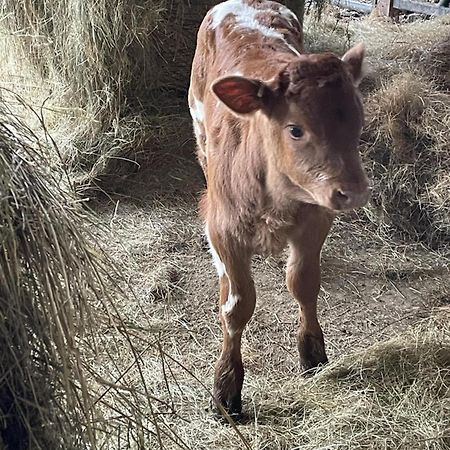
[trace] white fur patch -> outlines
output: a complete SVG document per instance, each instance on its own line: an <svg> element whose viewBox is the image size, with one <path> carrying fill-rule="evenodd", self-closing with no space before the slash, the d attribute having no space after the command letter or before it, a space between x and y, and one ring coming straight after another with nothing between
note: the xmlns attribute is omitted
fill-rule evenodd
<svg viewBox="0 0 450 450"><path fill-rule="evenodd" d="M194 120L193 124L194 128L194 131L197 138L200 138L201 134L201 129L199 125L198 121Z"/></svg>
<svg viewBox="0 0 450 450"><path fill-rule="evenodd" d="M226 303L222 305L221 311L226 327L229 336L232 337L235 335L235 331L232 327L228 316L233 310L237 304L240 300L240 296L232 294L231 291L231 282L230 285L230 291Z"/></svg>
<svg viewBox="0 0 450 450"><path fill-rule="evenodd" d="M256 18L258 14L267 12L272 13L273 11L269 9L256 9L246 4L241 0L229 0L215 6L211 11L212 17L211 29L216 29L223 21L227 16L231 14L235 16L236 26L240 28L245 28L258 31L265 36L275 38L284 41L290 50L298 56L301 54L293 47L285 41L283 34L270 27L268 27L260 23ZM292 13L288 8L284 7L280 9L280 14L290 22L294 19L298 20L294 13Z"/></svg>
<svg viewBox="0 0 450 450"><path fill-rule="evenodd" d="M194 105L190 105L190 112L192 119L198 122L203 122L204 120L204 104L200 101L194 98Z"/></svg>
<svg viewBox="0 0 450 450"><path fill-rule="evenodd" d="M242 2L242 0L229 0L215 6L212 10L213 19L211 28L216 29L229 14L235 15L236 24L238 27L247 28L258 31L265 36L283 39L283 35L272 28L264 26L256 20L256 15L265 11L256 9Z"/></svg>
<svg viewBox="0 0 450 450"><path fill-rule="evenodd" d="M225 314L229 314L234 308L240 299L241 298L237 295L232 294L230 289L230 292L227 301L222 307L222 312Z"/></svg>
<svg viewBox="0 0 450 450"><path fill-rule="evenodd" d="M221 260L211 241L209 234L208 228L206 225L205 230L205 232L208 242L214 265L215 265L217 272L220 278L226 274L226 270L225 266Z"/></svg>
<svg viewBox="0 0 450 450"><path fill-rule="evenodd" d="M211 241L207 225L205 228L205 232L214 264L220 278L227 274L225 265L221 260ZM231 283L229 279L229 292L227 300L225 304L221 308L221 314L229 314L233 310L240 298L239 296L231 293ZM233 337L235 333L231 327L226 317L224 317L227 331L229 336Z"/></svg>

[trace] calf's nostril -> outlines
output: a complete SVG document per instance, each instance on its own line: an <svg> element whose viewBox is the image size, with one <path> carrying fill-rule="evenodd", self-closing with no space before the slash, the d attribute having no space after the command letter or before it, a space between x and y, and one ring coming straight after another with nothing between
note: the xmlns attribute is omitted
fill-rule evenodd
<svg viewBox="0 0 450 450"><path fill-rule="evenodd" d="M367 202L369 195L369 190L367 189L363 191L357 190L358 191L339 189L341 188L335 188L332 194L332 201L335 205L335 209L340 210L344 210L351 209L363 206Z"/></svg>
<svg viewBox="0 0 450 450"><path fill-rule="evenodd" d="M350 199L349 195L344 192L340 190L337 190L335 196L336 200L340 203L342 204L346 204L349 203Z"/></svg>

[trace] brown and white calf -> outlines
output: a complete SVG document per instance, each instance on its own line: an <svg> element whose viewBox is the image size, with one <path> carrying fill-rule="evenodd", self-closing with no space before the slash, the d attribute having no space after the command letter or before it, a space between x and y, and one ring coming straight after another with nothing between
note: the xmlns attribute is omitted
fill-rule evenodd
<svg viewBox="0 0 450 450"><path fill-rule="evenodd" d="M369 197L368 180L362 167L358 147L363 121L362 103L356 88L360 80L364 50L362 45L354 46L341 59L332 54L303 54L302 26L292 12L276 2L261 0L229 0L214 7L207 14L200 28L192 69L189 102L198 148L198 158L207 179L207 189L201 201L201 210L211 251L220 279L220 315L223 331L223 349L216 366L214 397L231 414L241 413L241 392L244 375L241 353L241 335L254 310L256 296L251 271L251 256L257 252L278 252L288 245L290 253L287 265L287 287L299 304L298 345L302 370L310 370L327 362L322 331L317 318L317 300L320 284L320 259L321 249L337 212L363 206Z"/></svg>

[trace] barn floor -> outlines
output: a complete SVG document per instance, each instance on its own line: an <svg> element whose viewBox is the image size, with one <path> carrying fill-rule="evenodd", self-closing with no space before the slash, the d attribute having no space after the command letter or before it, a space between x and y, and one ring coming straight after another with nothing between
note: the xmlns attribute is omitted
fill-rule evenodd
<svg viewBox="0 0 450 450"><path fill-rule="evenodd" d="M110 226L110 233L104 240L108 252L120 266L136 297L132 301L119 303L119 310L141 334L158 343L160 353L141 345L144 375L154 396L167 402L156 406L164 432L162 438L168 448L178 448L171 439L184 443L180 448L213 449L246 448L234 428L217 423L207 412L208 390L212 384L215 361L219 353L221 338L217 302L218 279L202 238L202 226L196 213L198 194L203 188L203 176L188 148L180 155L167 154L158 159L150 172L144 171L132 179L113 197L97 206L102 221ZM404 332L412 325L448 307L448 259L420 247L389 242L347 217L338 220L324 248L322 260L323 277L319 308L329 359L333 361ZM244 336L243 352L246 375L243 393L244 407L249 417L249 424L240 427L253 449L296 448L297 438L291 437L281 418L296 418L298 411L289 410L295 388L312 382L299 377L295 339L297 309L284 284L284 257L254 258L254 272L258 296L256 312ZM284 424L279 430L271 428L276 423ZM357 448L343 443L339 448ZM175 429L178 437L171 436Z"/></svg>

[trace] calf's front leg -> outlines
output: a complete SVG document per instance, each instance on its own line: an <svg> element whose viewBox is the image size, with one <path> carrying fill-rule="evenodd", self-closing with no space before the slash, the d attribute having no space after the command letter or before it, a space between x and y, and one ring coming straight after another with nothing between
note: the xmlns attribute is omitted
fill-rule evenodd
<svg viewBox="0 0 450 450"><path fill-rule="evenodd" d="M320 288L320 257L321 249L332 223L332 216L319 210L315 214L313 210L308 214L303 215L298 227L290 236L288 240L290 251L287 267L286 279L288 288L299 304L299 326L297 336L301 370L307 374L312 373L315 369L328 361L325 350L323 334L317 316L317 300Z"/></svg>
<svg viewBox="0 0 450 450"><path fill-rule="evenodd" d="M244 371L241 353L241 342L242 334L255 309L256 295L250 268L250 254L236 246L229 243L225 247L220 239L216 237L210 240L211 251L217 265L219 261L220 291L219 312L223 333L222 352L216 364L214 387L213 393L215 401L223 406L227 413L239 419L242 409L241 394L244 376ZM220 410L216 407L215 412L220 414Z"/></svg>

